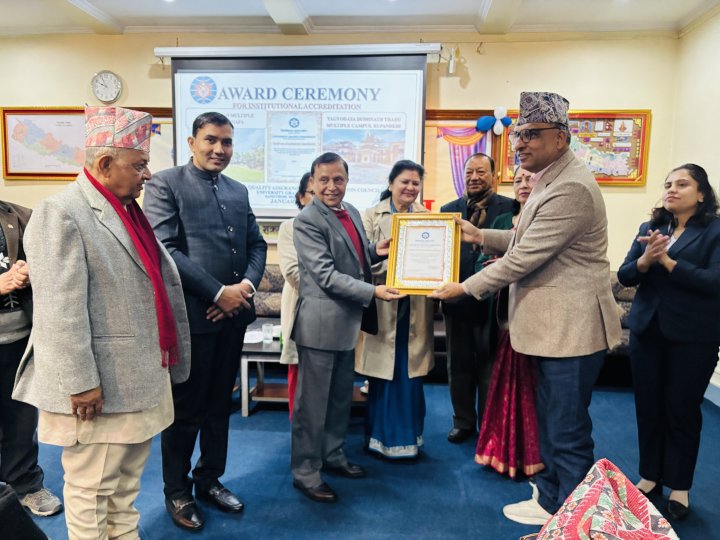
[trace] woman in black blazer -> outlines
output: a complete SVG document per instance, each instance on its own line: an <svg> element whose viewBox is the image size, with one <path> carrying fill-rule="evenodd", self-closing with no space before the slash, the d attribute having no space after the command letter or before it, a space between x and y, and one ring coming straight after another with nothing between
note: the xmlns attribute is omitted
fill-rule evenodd
<svg viewBox="0 0 720 540"><path fill-rule="evenodd" d="M704 169L696 164L686 164L672 170L664 183L662 207L653 209L651 220L642 225L618 274L619 281L626 286L639 285L629 316L631 365L633 373L640 456L638 488L645 493L661 494L663 484L671 489L667 509L671 518L682 519L689 513L689 495L698 453L702 420L701 403L718 359L720 340L720 223L717 200Z"/></svg>

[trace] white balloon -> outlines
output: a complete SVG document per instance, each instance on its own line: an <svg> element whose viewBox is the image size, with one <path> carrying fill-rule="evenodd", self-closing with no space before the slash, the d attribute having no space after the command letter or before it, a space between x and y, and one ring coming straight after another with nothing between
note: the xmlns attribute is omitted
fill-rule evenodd
<svg viewBox="0 0 720 540"><path fill-rule="evenodd" d="M500 119L506 116L507 116L507 108L505 107L500 106L500 107L495 108L494 113L495 118Z"/></svg>
<svg viewBox="0 0 720 540"><path fill-rule="evenodd" d="M504 132L504 127L501 121L498 119L495 123L493 127L493 131L496 135L500 135Z"/></svg>

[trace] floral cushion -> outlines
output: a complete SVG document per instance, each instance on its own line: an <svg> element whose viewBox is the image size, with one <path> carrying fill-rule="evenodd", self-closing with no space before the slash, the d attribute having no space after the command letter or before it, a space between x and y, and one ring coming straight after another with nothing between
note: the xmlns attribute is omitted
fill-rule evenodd
<svg viewBox="0 0 720 540"><path fill-rule="evenodd" d="M280 317L282 288L284 284L284 280L277 264L268 264L265 268L263 276L254 299L256 312L257 317Z"/></svg>
<svg viewBox="0 0 720 540"><path fill-rule="evenodd" d="M625 476L613 463L606 459L601 459L591 469L586 477L568 497L561 508L546 524L538 535L537 540L561 539L566 540L634 540L679 539L670 524L652 504Z"/></svg>
<svg viewBox="0 0 720 540"><path fill-rule="evenodd" d="M627 356L629 353L629 340L628 317L636 291L636 287L626 287L619 283L616 272L611 272L611 285L615 301L616 301L618 314L620 318L621 326L623 330L620 343L611 350L609 354Z"/></svg>
<svg viewBox="0 0 720 540"><path fill-rule="evenodd" d="M629 314L632 304L632 302L625 301L621 301L617 300L618 311L620 315L621 324L622 328L628 328L628 318Z"/></svg>
<svg viewBox="0 0 720 540"><path fill-rule="evenodd" d="M267 264L264 270L263 276L258 288L258 291L267 292L272 292L281 293L284 283L284 279L280 271L278 264Z"/></svg>
<svg viewBox="0 0 720 540"><path fill-rule="evenodd" d="M258 291L254 299L256 314L257 317L280 317L281 305L281 293L266 292Z"/></svg>
<svg viewBox="0 0 720 540"><path fill-rule="evenodd" d="M636 287L626 287L618 281L616 272L611 272L611 285L614 297L615 297L616 301L628 302L632 302L634 298L636 290Z"/></svg>

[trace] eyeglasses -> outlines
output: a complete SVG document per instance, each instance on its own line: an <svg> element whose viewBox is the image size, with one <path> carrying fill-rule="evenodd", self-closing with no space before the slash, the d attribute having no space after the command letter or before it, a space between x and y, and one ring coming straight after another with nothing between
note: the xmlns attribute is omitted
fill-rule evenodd
<svg viewBox="0 0 720 540"><path fill-rule="evenodd" d="M541 132L546 130L561 129L561 127L557 126L551 127L526 129L519 131L512 132L510 135L513 143L517 143L518 139L525 143L527 143L534 139L538 138Z"/></svg>

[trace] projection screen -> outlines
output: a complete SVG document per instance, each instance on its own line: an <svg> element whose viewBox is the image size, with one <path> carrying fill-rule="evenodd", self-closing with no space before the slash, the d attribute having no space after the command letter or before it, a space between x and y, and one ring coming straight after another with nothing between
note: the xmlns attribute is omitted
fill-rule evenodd
<svg viewBox="0 0 720 540"><path fill-rule="evenodd" d="M210 56L172 57L174 130L177 165L190 160L187 138L191 135L193 120L203 112L216 111L226 115L234 125L234 155L224 174L244 184L249 190L251 205L257 216L280 217L296 214L294 196L301 176L308 171L314 158L324 152L336 152L348 162L350 177L346 199L361 210L374 204L387 183L387 175L393 163L401 158L422 162L427 51L401 54L349 54L353 46L339 46L328 54L328 47L306 48L274 48L292 50L293 55L217 57ZM303 49L306 54L297 54L297 49Z"/></svg>

